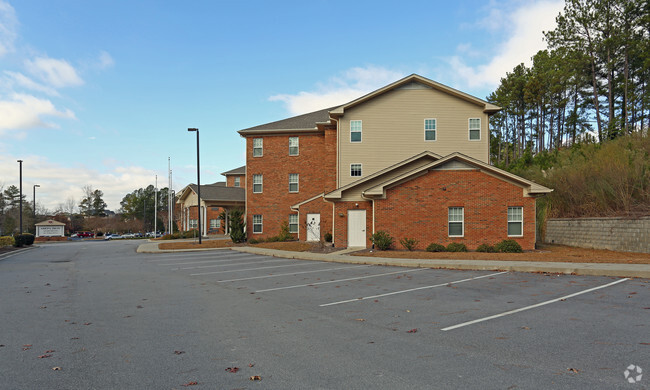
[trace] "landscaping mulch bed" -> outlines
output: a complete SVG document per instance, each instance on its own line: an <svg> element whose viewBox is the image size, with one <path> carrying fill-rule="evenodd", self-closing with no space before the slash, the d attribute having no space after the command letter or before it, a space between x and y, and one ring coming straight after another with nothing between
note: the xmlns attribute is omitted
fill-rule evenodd
<svg viewBox="0 0 650 390"><path fill-rule="evenodd" d="M191 249L204 249L225 248L234 246L231 240L202 240L201 246L197 241L190 241L168 242L164 242L159 244L159 250L168 250Z"/></svg>
<svg viewBox="0 0 650 390"><path fill-rule="evenodd" d="M459 253L445 252L410 251L398 250L381 251L368 249L353 253L352 255L359 256L419 259L446 259L479 260L520 261L561 262L590 263L646 264L650 264L650 254L646 253L626 252L619 252L606 250L579 248L560 245L541 245L537 250L520 253L498 253L464 252Z"/></svg>

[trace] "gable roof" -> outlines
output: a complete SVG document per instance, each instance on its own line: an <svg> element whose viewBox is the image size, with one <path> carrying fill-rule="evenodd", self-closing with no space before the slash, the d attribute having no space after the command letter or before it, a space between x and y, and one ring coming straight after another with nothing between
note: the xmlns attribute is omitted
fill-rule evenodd
<svg viewBox="0 0 650 390"><path fill-rule="evenodd" d="M423 163L442 158L440 155L429 151L424 151L407 159L390 166L349 184L339 188L324 195L325 199L338 199L342 197L342 192L362 184L371 182L377 178L381 177L381 176L412 163L422 159Z"/></svg>
<svg viewBox="0 0 650 390"><path fill-rule="evenodd" d="M228 187L222 182L217 182L217 183L206 185L201 185L201 199L204 201L230 203L243 203L245 200L245 188L241 187ZM176 203L182 203L181 201L187 198L192 191L195 195L198 191L198 186L195 184L188 184L181 192Z"/></svg>
<svg viewBox="0 0 650 390"><path fill-rule="evenodd" d="M476 97L416 74L412 74L397 81L354 100L338 107L330 111L331 117L339 117L344 115L345 109L351 108L392 90L413 82L420 83L434 89L448 94L477 105L484 107L484 113L491 114L501 111L501 107L494 105Z"/></svg>
<svg viewBox="0 0 650 390"><path fill-rule="evenodd" d="M252 127L237 131L241 136L269 133L315 132L319 132L317 124L329 123L331 118L337 118L344 115L345 110L351 108L392 90L406 85L410 83L419 83L477 105L483 107L483 111L489 115L493 114L501 110L501 108L476 97L416 74L412 74L395 82L367 94L359 98L339 106L332 107L296 116L281 120Z"/></svg>
<svg viewBox="0 0 650 390"><path fill-rule="evenodd" d="M407 181L424 174L433 169L441 168L445 165L455 162L472 169L478 169L487 174L512 183L519 186L524 190L524 194L528 196L540 196L552 192L553 190L541 185L472 158L461 153L456 152L430 162L425 162L411 170L399 172L399 168L405 166L414 161L416 157L423 155L421 154L410 158L367 177L335 190L325 195L323 198L333 200L341 199L344 191L355 189L360 190L363 197L384 197L386 190Z"/></svg>
<svg viewBox="0 0 650 390"><path fill-rule="evenodd" d="M225 176L232 175L241 175L246 174L246 167L245 165L222 173L220 174Z"/></svg>

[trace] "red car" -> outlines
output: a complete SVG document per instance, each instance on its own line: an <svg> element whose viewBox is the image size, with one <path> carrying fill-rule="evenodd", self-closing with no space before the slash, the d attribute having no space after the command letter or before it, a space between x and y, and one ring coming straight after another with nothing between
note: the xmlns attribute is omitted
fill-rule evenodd
<svg viewBox="0 0 650 390"><path fill-rule="evenodd" d="M94 234L91 232L79 232L75 235L78 237L83 238L90 238L94 237Z"/></svg>

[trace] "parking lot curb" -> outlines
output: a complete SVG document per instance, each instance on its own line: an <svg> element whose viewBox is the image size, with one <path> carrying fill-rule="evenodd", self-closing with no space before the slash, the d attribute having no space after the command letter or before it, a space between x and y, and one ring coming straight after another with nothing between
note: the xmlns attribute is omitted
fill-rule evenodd
<svg viewBox="0 0 650 390"><path fill-rule="evenodd" d="M231 250L249 253L294 259L356 264L380 265L419 268L431 268L469 270L504 271L538 273L550 273L595 276L650 278L650 265L642 264L587 263L550 262L500 261L477 260L417 259L403 259L374 257L352 256L341 254L326 254L306 252L296 252L250 247L232 247Z"/></svg>

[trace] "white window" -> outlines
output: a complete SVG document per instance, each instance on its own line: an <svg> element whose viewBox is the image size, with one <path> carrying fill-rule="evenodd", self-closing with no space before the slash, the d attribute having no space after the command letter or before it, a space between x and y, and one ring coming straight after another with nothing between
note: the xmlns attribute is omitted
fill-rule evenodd
<svg viewBox="0 0 650 390"><path fill-rule="evenodd" d="M190 219L189 222L189 228L192 229L198 229L198 219Z"/></svg>
<svg viewBox="0 0 650 390"><path fill-rule="evenodd" d="M263 223L262 215L253 215L253 233L262 233L263 229Z"/></svg>
<svg viewBox="0 0 650 390"><path fill-rule="evenodd" d="M263 139L261 138L254 138L253 141L253 157L259 157L263 156Z"/></svg>
<svg viewBox="0 0 650 390"><path fill-rule="evenodd" d="M217 229L221 227L221 219L210 219L210 228L213 229Z"/></svg>
<svg viewBox="0 0 650 390"><path fill-rule="evenodd" d="M351 120L350 123L350 142L361 142L362 138L362 121L360 120Z"/></svg>
<svg viewBox="0 0 650 390"><path fill-rule="evenodd" d="M256 174L254 175L253 176L253 193L262 193L263 189L263 175L261 174Z"/></svg>
<svg viewBox="0 0 650 390"><path fill-rule="evenodd" d="M295 156L299 155L299 138L297 137L289 137L289 155L291 156Z"/></svg>
<svg viewBox="0 0 650 390"><path fill-rule="evenodd" d="M290 214L289 217L289 232L292 233L298 233L298 215L296 214Z"/></svg>
<svg viewBox="0 0 650 390"><path fill-rule="evenodd" d="M460 237L464 236L464 207L449 207L448 212L448 235L451 237Z"/></svg>
<svg viewBox="0 0 650 390"><path fill-rule="evenodd" d="M362 164L351 164L350 167L350 176L353 177L358 177L362 176Z"/></svg>
<svg viewBox="0 0 650 390"><path fill-rule="evenodd" d="M469 121L469 140L480 140L481 136L481 122L480 118L470 118Z"/></svg>
<svg viewBox="0 0 650 390"><path fill-rule="evenodd" d="M234 187L240 187L240 177L238 176L237 175L234 179Z"/></svg>
<svg viewBox="0 0 650 390"><path fill-rule="evenodd" d="M424 129L425 141L435 141L437 136L436 131L437 131L436 124L436 119L425 119L424 122Z"/></svg>
<svg viewBox="0 0 650 390"><path fill-rule="evenodd" d="M290 192L294 193L299 191L299 174L289 174L289 192Z"/></svg>
<svg viewBox="0 0 650 390"><path fill-rule="evenodd" d="M507 230L508 236L523 236L523 207L508 207L508 223Z"/></svg>

